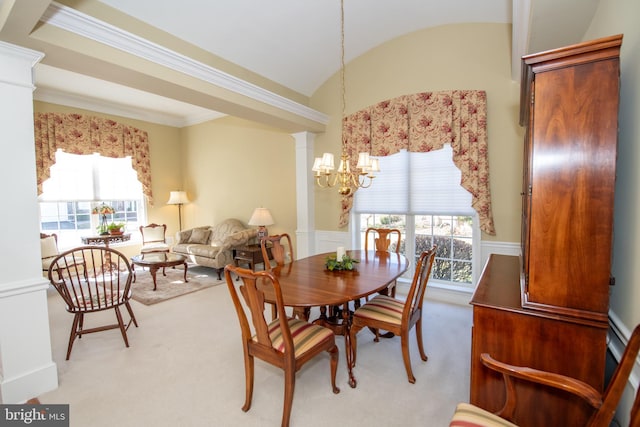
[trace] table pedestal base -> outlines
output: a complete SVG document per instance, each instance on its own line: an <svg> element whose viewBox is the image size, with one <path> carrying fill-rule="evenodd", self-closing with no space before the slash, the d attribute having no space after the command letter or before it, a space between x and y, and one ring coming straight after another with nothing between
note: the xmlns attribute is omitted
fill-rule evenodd
<svg viewBox="0 0 640 427"><path fill-rule="evenodd" d="M349 309L348 303L345 303L339 313L336 313L333 307L327 316L327 307L325 306L320 307L320 317L312 322L313 323L326 327L332 330L335 335L343 335L345 340L345 346L346 360L349 378L349 384L352 388L356 388L357 382L353 373L353 351L350 334L351 320L351 313Z"/></svg>

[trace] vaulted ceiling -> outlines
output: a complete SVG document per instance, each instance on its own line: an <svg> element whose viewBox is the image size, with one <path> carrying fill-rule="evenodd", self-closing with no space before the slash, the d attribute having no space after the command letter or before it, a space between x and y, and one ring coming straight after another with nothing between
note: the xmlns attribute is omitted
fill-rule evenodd
<svg viewBox="0 0 640 427"><path fill-rule="evenodd" d="M216 1L198 0L62 0L58 3L47 0L0 0L0 40L43 52L46 57L35 67L36 99L179 126L230 114L261 120L276 115L270 108L287 112L278 121L286 129L321 130L326 117L306 107L308 98L340 67L340 0L220 0ZM393 0L345 0L345 62L350 60L391 39L425 28L454 23L513 23L513 79L519 79L519 59L523 54L545 50L581 41L600 0Z"/></svg>

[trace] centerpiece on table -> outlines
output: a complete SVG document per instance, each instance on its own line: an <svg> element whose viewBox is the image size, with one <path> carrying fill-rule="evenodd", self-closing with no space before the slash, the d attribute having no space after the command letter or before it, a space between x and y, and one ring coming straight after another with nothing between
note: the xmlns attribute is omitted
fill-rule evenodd
<svg viewBox="0 0 640 427"><path fill-rule="evenodd" d="M107 214L114 214L116 210L112 207L103 203L100 205L93 208L92 214L96 214L100 215L100 224L97 228L98 233L101 235L105 235L109 234L109 226L107 220Z"/></svg>
<svg viewBox="0 0 640 427"><path fill-rule="evenodd" d="M343 247L339 247L336 253L328 256L325 264L326 268L330 271L350 271L355 270L357 262L359 264L359 260L352 258L345 252Z"/></svg>

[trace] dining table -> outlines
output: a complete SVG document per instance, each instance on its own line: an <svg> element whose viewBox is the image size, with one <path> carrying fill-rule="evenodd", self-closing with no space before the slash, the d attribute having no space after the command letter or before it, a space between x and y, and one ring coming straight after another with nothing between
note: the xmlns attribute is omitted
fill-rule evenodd
<svg viewBox="0 0 640 427"><path fill-rule="evenodd" d="M351 314L349 303L353 301L357 303L363 298L375 293L385 293L389 286L408 270L408 261L404 255L385 251L348 250L346 254L357 261L354 270L327 270L326 260L331 256L335 256L335 252L312 255L272 269L279 282L285 306L307 309L314 307L320 307L320 316L312 322L330 328L335 334L344 336L346 359L350 387L355 388L357 383L353 371L352 361L354 351L350 337ZM259 281L258 285L264 293L266 302L275 303L275 295L272 287ZM332 310L333 306L340 309Z"/></svg>

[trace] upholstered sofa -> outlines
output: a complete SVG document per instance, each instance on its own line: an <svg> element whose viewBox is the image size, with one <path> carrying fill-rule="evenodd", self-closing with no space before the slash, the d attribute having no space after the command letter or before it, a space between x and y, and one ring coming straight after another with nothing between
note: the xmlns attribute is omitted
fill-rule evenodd
<svg viewBox="0 0 640 427"><path fill-rule="evenodd" d="M226 265L233 262L232 249L237 246L245 245L256 240L257 232L256 228L247 229L238 219L226 219L218 224L211 226L202 226L182 231L176 232L176 244L171 248L172 252L186 256L188 262L198 265L216 269L220 281L221 273Z"/></svg>

